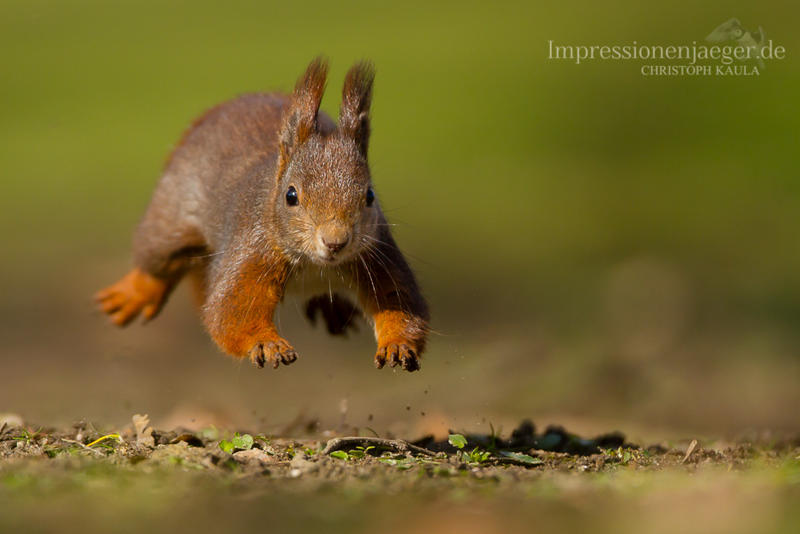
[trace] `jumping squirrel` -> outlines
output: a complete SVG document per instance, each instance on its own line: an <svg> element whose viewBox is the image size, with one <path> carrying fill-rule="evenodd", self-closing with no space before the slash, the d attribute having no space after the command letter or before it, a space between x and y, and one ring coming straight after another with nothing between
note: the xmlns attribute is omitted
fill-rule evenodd
<svg viewBox="0 0 800 534"><path fill-rule="evenodd" d="M157 315L178 282L187 274L194 280L204 324L216 344L229 355L249 358L256 366L290 364L298 358L294 348L277 331L272 317L284 294L294 288L311 297L305 308L311 322L321 313L330 334L343 334L351 327L358 308L338 291L350 289L374 330L378 348L373 360L378 368L399 365L407 371L418 370L428 331L429 310L413 273L393 239L372 184L367 158L374 70L370 62L357 63L348 71L344 84L338 125L319 109L327 78L327 62L317 57L298 80L292 94L266 93L244 95L209 110L190 126L170 156L133 241L133 268L123 279L95 295L101 309L119 326L124 326L141 314L146 322Z"/></svg>

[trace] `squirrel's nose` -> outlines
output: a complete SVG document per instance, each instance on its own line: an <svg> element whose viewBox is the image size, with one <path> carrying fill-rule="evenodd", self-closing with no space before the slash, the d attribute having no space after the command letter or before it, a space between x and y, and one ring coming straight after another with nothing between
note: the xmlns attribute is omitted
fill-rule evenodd
<svg viewBox="0 0 800 534"><path fill-rule="evenodd" d="M350 231L345 225L329 222L321 226L318 230L318 238L321 243L327 250L329 254L336 254L348 245L351 238Z"/></svg>

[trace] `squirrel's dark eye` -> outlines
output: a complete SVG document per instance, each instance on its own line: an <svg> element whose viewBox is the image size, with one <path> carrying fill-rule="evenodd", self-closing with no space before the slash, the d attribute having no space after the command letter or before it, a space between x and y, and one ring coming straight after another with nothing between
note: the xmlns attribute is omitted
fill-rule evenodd
<svg viewBox="0 0 800 534"><path fill-rule="evenodd" d="M367 190L366 197L366 204L368 207L372 205L375 199L375 195L373 189L372 191L372 187Z"/></svg>
<svg viewBox="0 0 800 534"><path fill-rule="evenodd" d="M298 194L294 186L290 186L287 191L285 196L287 204L290 206L294 206L298 205L299 201Z"/></svg>

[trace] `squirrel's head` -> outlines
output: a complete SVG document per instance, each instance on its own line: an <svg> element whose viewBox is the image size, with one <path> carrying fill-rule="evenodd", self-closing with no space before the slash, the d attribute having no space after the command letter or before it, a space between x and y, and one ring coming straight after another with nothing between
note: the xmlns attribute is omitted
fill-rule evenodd
<svg viewBox="0 0 800 534"><path fill-rule="evenodd" d="M275 222L280 226L278 236L284 252L298 260L305 258L322 265L335 265L353 258L377 242L380 216L378 204L372 187L367 159L367 149L369 137L369 112L374 74L371 64L363 62L352 67L346 76L338 128L320 126L319 106L324 90L327 68L325 61L316 58L298 81L289 105L284 112L280 135L276 194L273 198Z"/></svg>

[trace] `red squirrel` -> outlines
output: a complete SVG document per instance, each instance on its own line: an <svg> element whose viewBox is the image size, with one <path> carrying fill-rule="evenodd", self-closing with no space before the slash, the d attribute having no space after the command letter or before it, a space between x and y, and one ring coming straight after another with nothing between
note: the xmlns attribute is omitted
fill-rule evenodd
<svg viewBox="0 0 800 534"><path fill-rule="evenodd" d="M374 69L369 61L356 64L348 71L344 84L338 125L319 109L327 78L327 62L317 57L298 80L292 94L269 93L247 94L212 108L191 125L170 156L133 241L133 268L123 279L95 295L100 308L119 326L124 326L141 314L146 322L157 315L178 282L188 273L195 280L203 321L211 337L225 353L249 360L259 367L293 363L298 358L293 346L279 334L272 319L275 309L291 286L312 296L305 308L311 322L321 313L330 334L344 334L353 324L357 307L333 289L350 289L374 330L378 348L373 360L377 368L399 365L408 372L418 370L428 331L429 310L413 273L393 239L372 184L367 157Z"/></svg>

